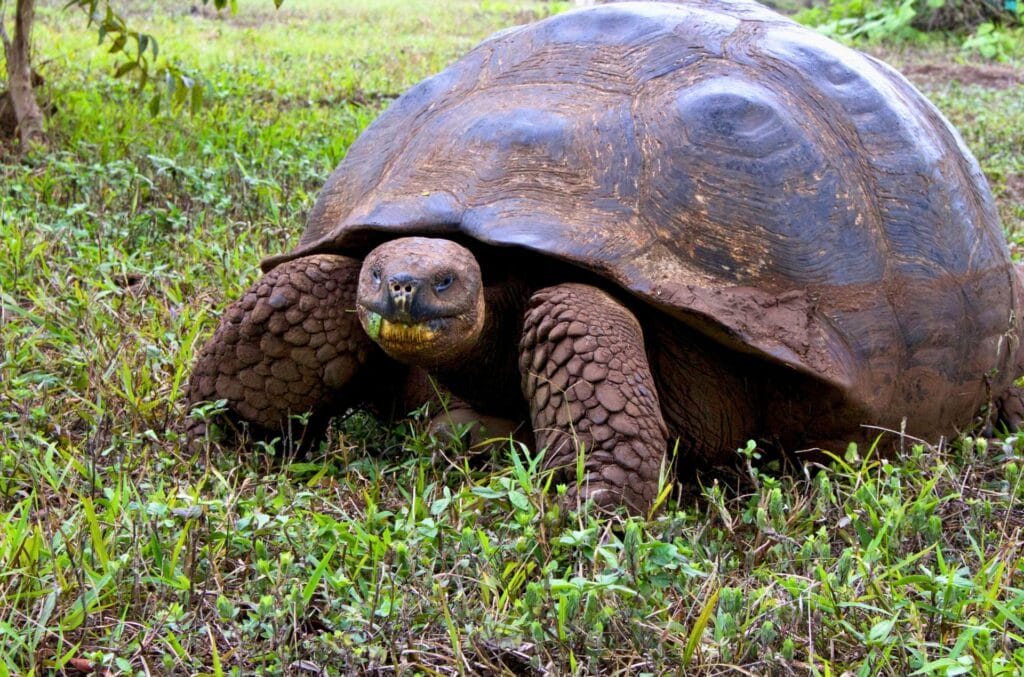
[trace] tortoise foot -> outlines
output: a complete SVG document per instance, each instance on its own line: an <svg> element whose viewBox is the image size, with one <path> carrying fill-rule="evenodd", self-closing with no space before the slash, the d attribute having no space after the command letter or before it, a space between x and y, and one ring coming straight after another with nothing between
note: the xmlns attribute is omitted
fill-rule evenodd
<svg viewBox="0 0 1024 677"><path fill-rule="evenodd" d="M540 290L530 300L519 352L524 394L528 400L538 448L546 449L545 466L556 469L582 500L591 499L601 508L608 509L623 505L632 513L642 514L650 510L655 500L668 437L638 321L629 310L600 289L581 284L564 284Z"/></svg>
<svg viewBox="0 0 1024 677"><path fill-rule="evenodd" d="M429 432L440 439L460 439L466 447L475 452L488 451L508 444L510 439L529 444L532 440L524 432L523 424L514 420L480 414L468 406L456 406L444 411L431 419Z"/></svg>

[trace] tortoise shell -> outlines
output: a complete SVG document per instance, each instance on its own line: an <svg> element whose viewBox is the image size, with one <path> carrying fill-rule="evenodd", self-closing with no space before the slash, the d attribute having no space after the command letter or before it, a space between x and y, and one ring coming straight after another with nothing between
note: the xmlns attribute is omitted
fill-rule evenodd
<svg viewBox="0 0 1024 677"><path fill-rule="evenodd" d="M325 184L296 250L264 261L264 271L285 260L316 252L361 250L368 242L405 234L458 235L492 245L526 248L594 271L635 296L732 348L791 368L835 389L846 403L882 425L896 425L907 415L920 435L965 420L1012 379L1021 301L1020 286L984 176L956 131L918 91L891 68L746 0L696 0L684 3L619 3L577 10L495 34L442 72L407 90L363 133Z"/></svg>

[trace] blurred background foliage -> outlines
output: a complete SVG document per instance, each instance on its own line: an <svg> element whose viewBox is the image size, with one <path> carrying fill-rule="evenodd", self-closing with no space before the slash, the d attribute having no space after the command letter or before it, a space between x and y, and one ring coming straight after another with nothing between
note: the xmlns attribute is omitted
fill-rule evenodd
<svg viewBox="0 0 1024 677"><path fill-rule="evenodd" d="M848 43L911 42L923 43L932 40L958 44L965 56L974 55L1001 62L1017 60L1024 56L1024 30L1022 23L1021 4L1016 0L836 0L832 2L788 2L784 0L776 8L793 15L803 24L814 27L828 36Z"/></svg>

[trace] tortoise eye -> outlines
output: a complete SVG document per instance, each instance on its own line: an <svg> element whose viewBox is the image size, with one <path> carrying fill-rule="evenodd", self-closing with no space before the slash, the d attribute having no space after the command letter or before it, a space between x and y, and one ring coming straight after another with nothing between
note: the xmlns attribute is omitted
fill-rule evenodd
<svg viewBox="0 0 1024 677"><path fill-rule="evenodd" d="M439 280L435 285L435 290L438 292L444 291L446 289L451 286L455 279L454 274L448 273Z"/></svg>
<svg viewBox="0 0 1024 677"><path fill-rule="evenodd" d="M381 269L375 265L370 272L372 282L375 286L379 286L381 282Z"/></svg>

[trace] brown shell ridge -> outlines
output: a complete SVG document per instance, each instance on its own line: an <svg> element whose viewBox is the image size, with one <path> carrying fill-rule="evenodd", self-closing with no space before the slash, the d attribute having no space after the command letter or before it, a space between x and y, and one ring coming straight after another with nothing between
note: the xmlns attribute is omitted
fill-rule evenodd
<svg viewBox="0 0 1024 677"><path fill-rule="evenodd" d="M829 159L828 169L837 172L843 179L843 187L850 195L850 202L856 204L864 221L860 226L869 237L877 252L880 265L882 291L894 322L898 340L891 341L887 349L898 351L898 364L906 364L910 358L909 346L891 288L895 284L891 261L891 245L885 235L885 219L878 204L870 197L884 193L874 169L860 160L870 155L849 110L833 95L826 95L822 86L843 86L844 69L854 70L837 59L837 70L810 73L794 66L792 60L778 57L778 51L765 47L763 39L785 40L777 34L768 35L760 34L757 42L744 45L737 43L731 57L744 65L750 77L757 78L766 63L770 63L779 74L778 81L787 83L784 92L789 106L807 116L804 130L815 137L817 147L838 149ZM830 340L839 342L848 357L840 360L848 366L844 384L853 385L853 374L865 375L863 367L871 362L867 356L856 358L847 333L836 328L837 318L824 316L821 323L829 328ZM869 110L862 108L856 112L861 116L872 114L878 110L877 98ZM867 408L876 410L885 403L875 400ZM798 35L796 49L804 49L803 35ZM861 70L853 77L872 79ZM756 57L740 50L756 50ZM818 365L826 373L830 365ZM875 293L879 290L869 289L865 293ZM755 63L749 63L750 58L756 58Z"/></svg>
<svg viewBox="0 0 1024 677"><path fill-rule="evenodd" d="M815 303L806 292L796 291L780 296L770 295L756 288L738 287L711 291L706 289L685 285L674 289L656 288L639 291L644 300L711 337L740 352L759 355L769 361L792 369L848 393L855 390L862 366L843 335L823 316L816 312ZM859 402L858 406L867 410L871 403Z"/></svg>
<svg viewBox="0 0 1024 677"><path fill-rule="evenodd" d="M893 93L901 99L906 107L914 110L920 119L927 120L934 133L943 139L945 148L954 148L960 151L951 158L959 173L957 185L964 186L976 186L979 191L966 191L966 197L970 200L973 212L981 221L985 216L998 222L998 217L991 199L985 200L980 193L988 193L988 185L983 176L981 168L959 133L939 111L901 74L885 63L869 55L864 55L893 85ZM986 230L991 239L997 237ZM998 246L1002 247L1003 241L999 239Z"/></svg>
<svg viewBox="0 0 1024 677"><path fill-rule="evenodd" d="M999 224L999 218L986 180L978 163L958 132L940 112L898 72L883 62L868 56L869 60L894 84L894 89L906 106L916 112L918 119L924 120L939 139L944 150L942 160L956 172L956 180L951 183L957 191L953 198L962 197L968 204L972 222L978 226L971 230L980 235L970 248L968 269L974 269L976 259L989 260L980 249L984 248L989 253L1000 250L1005 245L1001 229L982 227L987 223ZM1021 349L1019 338L1016 346L1012 345L1017 323L1014 315L1019 316L1024 301L1019 269L1010 261L1005 266L1006 286L1009 296L1010 313L1006 320L1006 332L997 340L996 353L992 358L992 364L999 373L992 376L991 388L997 392L1007 385L1018 375ZM972 300L968 297L966 287L960 286L959 292L964 308L964 322L969 321L966 310L971 307ZM977 345L965 345L960 357L962 361L970 357L969 352L978 350Z"/></svg>
<svg viewBox="0 0 1024 677"><path fill-rule="evenodd" d="M836 149L849 148L854 149L853 153L836 152L829 158L830 167L842 175L845 185L852 180L856 188L857 195L853 200L867 211L867 222L863 228L877 233L882 231L885 220L875 202L868 197L881 191L875 174L859 160L869 153L844 107L837 104L834 97L824 96L820 85L786 59L780 58L759 43L757 58L772 65L781 74L778 79L786 83L787 104L810 118L803 128L807 132L814 135L819 145ZM888 277L889 243L882 236L873 240L885 252L879 257L885 270L884 277ZM733 57L743 62L748 76L757 78L762 67L747 62L750 56L737 53ZM827 77L826 74L814 73L817 77ZM796 92L790 96L790 90Z"/></svg>
<svg viewBox="0 0 1024 677"><path fill-rule="evenodd" d="M963 195L970 204L973 220L977 223L1000 222L980 166L958 132L903 76L888 65L868 55L869 60L892 82L897 93L907 106L917 112L919 117L926 120L934 131L944 142L944 147L958 149L959 153L945 154L958 174L955 186L975 186L978 190L963 190ZM1007 288L1010 294L1011 317L1007 318L1008 331L1012 331L1014 324L1013 313L1021 308L1022 302L1019 269L1011 263L1006 266ZM1008 346L998 367L1007 383L1016 375L1017 351ZM992 250L1003 247L1002 233L996 229L976 228ZM977 242L971 249L969 258L974 261L982 242ZM969 304L965 291L961 289L965 304Z"/></svg>

